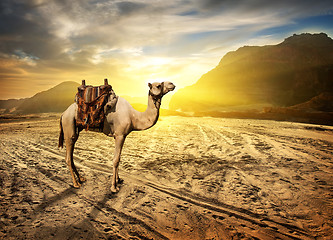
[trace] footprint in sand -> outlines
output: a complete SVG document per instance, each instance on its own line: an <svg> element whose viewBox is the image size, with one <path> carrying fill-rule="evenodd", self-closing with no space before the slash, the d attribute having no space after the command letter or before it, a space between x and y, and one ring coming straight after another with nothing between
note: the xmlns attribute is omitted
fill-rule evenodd
<svg viewBox="0 0 333 240"><path fill-rule="evenodd" d="M178 204L176 205L178 209L185 211L185 210L189 209L189 207Z"/></svg>

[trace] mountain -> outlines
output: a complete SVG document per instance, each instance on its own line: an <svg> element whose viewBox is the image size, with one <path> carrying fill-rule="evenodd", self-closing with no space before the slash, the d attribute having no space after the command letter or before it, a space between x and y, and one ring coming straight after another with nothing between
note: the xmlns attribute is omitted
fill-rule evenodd
<svg viewBox="0 0 333 240"><path fill-rule="evenodd" d="M252 109L262 109L263 106L280 107L287 107L303 103L325 92L333 93L333 40L324 33L318 34L306 34L294 35L285 39L282 43L276 45L264 46L244 46L235 51L227 53L216 67L201 77L194 85L183 88L174 94L170 102L170 108L174 110L181 110L186 112L225 111L235 108Z"/></svg>
<svg viewBox="0 0 333 240"><path fill-rule="evenodd" d="M333 112L333 92L324 92L317 96L310 99L310 100L300 104L295 105L290 107L290 109L303 110L301 111L312 112Z"/></svg>
<svg viewBox="0 0 333 240"><path fill-rule="evenodd" d="M22 99L12 99L4 100L0 100L0 112L7 113L14 111L15 111L16 107L23 103L26 99L24 98Z"/></svg>
<svg viewBox="0 0 333 240"><path fill-rule="evenodd" d="M79 85L78 83L70 81L66 81L46 91L38 93L32 97L27 99L22 103L18 106L16 111L22 113L36 113L57 112L61 112L65 110L68 106L74 102L75 94L77 93L77 89Z"/></svg>

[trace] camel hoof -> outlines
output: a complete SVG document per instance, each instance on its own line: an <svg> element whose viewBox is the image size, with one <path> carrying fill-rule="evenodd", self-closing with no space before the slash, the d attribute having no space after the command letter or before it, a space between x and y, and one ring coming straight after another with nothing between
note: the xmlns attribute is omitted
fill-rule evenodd
<svg viewBox="0 0 333 240"><path fill-rule="evenodd" d="M122 184L124 181L122 178L118 178L117 184Z"/></svg>
<svg viewBox="0 0 333 240"><path fill-rule="evenodd" d="M77 184L73 184L73 187L77 189L79 189L81 186L81 184L75 183Z"/></svg>
<svg viewBox="0 0 333 240"><path fill-rule="evenodd" d="M120 190L119 187L116 187L112 186L111 188L111 192L114 193L120 192L118 191Z"/></svg>
<svg viewBox="0 0 333 240"><path fill-rule="evenodd" d="M81 176L80 176L79 180L81 184L82 183L86 181L86 178Z"/></svg>

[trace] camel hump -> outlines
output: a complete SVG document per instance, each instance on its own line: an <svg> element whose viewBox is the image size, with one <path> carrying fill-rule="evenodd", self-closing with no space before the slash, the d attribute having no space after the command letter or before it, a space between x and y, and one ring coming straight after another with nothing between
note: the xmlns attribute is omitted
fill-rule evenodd
<svg viewBox="0 0 333 240"><path fill-rule="evenodd" d="M77 92L75 100L78 106L76 125L79 127L84 128L88 131L88 128L98 128L102 130L105 117L104 111L104 107L108 100L109 99L115 99L116 95L113 90L111 85L108 84L108 80L104 78L104 85L96 86L86 85L85 80L82 80L82 85L78 87L78 92Z"/></svg>

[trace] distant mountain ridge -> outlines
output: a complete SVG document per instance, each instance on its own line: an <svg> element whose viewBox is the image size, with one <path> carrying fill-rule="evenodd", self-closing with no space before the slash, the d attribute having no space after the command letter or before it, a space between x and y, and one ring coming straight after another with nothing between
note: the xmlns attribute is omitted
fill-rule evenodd
<svg viewBox="0 0 333 240"><path fill-rule="evenodd" d="M2 110L2 112L9 113L12 111L13 111L17 108L16 107L23 103L26 99L27 98L23 98L21 99L12 99L4 100L0 100L0 110Z"/></svg>
<svg viewBox="0 0 333 240"><path fill-rule="evenodd" d="M227 53L221 60L217 67L202 76L194 85L186 87L177 91L172 98L170 102L170 109L177 110L188 112L218 111L227 107L249 106L249 107L268 105L266 106L287 107L303 103L325 92L333 92L333 40L324 33L318 34L306 34L294 35L285 39L282 43L276 45L264 46L244 46L235 51Z"/></svg>
<svg viewBox="0 0 333 240"><path fill-rule="evenodd" d="M48 90L40 92L36 94L32 97L27 99L23 102L16 108L16 112L26 114L35 113L60 112L64 111L68 106L74 102L75 95L77 92L78 83L71 81L66 81Z"/></svg>
<svg viewBox="0 0 333 240"><path fill-rule="evenodd" d="M291 109L301 110L309 112L316 112L320 111L325 112L333 112L333 92L325 92L303 103L299 104L289 107Z"/></svg>

